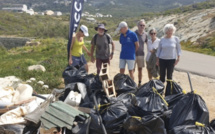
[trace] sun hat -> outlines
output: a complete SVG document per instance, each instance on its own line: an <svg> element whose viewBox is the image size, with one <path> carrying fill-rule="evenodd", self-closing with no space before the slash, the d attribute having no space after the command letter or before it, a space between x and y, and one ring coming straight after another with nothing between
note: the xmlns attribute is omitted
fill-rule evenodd
<svg viewBox="0 0 215 134"><path fill-rule="evenodd" d="M120 22L118 26L117 31L121 31L119 30L124 27L128 27L127 23L125 21L121 21L123 22Z"/></svg>
<svg viewBox="0 0 215 134"><path fill-rule="evenodd" d="M108 31L105 27L105 25L103 24L98 24L97 28L96 26L95 29L97 32L98 28L104 29L106 33Z"/></svg>
<svg viewBox="0 0 215 134"><path fill-rule="evenodd" d="M82 30L84 34L84 36L87 36L85 37L89 36L88 29L85 25L81 25L80 28Z"/></svg>

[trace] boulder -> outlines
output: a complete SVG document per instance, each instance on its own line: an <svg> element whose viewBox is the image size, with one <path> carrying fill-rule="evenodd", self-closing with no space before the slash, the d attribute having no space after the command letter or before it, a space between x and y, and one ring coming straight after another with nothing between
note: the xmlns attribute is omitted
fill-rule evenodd
<svg viewBox="0 0 215 134"><path fill-rule="evenodd" d="M46 70L44 66L40 65L31 65L33 66L29 66L28 69L30 71L36 70L37 71L41 71L45 72Z"/></svg>

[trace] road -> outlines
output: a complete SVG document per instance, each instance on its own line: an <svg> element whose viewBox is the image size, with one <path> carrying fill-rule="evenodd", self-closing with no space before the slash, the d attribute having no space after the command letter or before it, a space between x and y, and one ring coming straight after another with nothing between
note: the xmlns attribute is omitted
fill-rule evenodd
<svg viewBox="0 0 215 134"><path fill-rule="evenodd" d="M181 56L179 64L175 67L175 70L179 71L188 72L202 76L203 76L215 79L215 56L210 56L193 52L182 50L182 56ZM121 45L118 41L114 41L115 45L115 51L121 51ZM144 47L145 51L146 51L146 46L145 49Z"/></svg>

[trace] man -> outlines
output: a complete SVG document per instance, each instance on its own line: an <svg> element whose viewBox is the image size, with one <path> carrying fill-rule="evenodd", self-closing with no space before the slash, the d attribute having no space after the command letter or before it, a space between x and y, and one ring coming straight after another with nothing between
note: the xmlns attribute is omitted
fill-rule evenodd
<svg viewBox="0 0 215 134"><path fill-rule="evenodd" d="M128 29L128 27L127 23L123 21L123 22L120 23L117 29L121 33L119 43L120 41L121 46L120 61L120 66L119 64L120 69L120 73L124 75L126 63L128 66L128 68L130 76L134 81L134 74L133 76L134 70L135 58L135 53L138 49L139 45L137 35L135 33Z"/></svg>
<svg viewBox="0 0 215 134"><path fill-rule="evenodd" d="M97 74L99 74L101 69L102 63L106 63L110 64L110 60L113 58L114 50L114 44L112 39L110 35L105 32L109 31L106 29L104 24L99 24L95 29L97 32L97 34L95 34L91 41L91 62L95 63L95 59L93 53L94 53L94 49L96 46L96 62ZM112 46L112 50L110 54L110 48L109 44L113 45Z"/></svg>
<svg viewBox="0 0 215 134"><path fill-rule="evenodd" d="M138 82L139 80L138 86L142 85L141 84L142 78L142 68L145 67L144 54L144 44L147 43L147 33L145 31L145 20L143 19L139 21L138 20L137 25L138 29L135 32L138 38L139 42L139 47L136 53L136 57L135 66L135 68L137 64L138 72Z"/></svg>

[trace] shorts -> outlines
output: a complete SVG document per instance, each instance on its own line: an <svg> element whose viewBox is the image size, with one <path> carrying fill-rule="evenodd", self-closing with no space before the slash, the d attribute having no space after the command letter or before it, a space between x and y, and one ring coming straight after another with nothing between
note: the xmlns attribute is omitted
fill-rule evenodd
<svg viewBox="0 0 215 134"><path fill-rule="evenodd" d="M120 69L125 69L126 64L126 62L128 66L128 70L133 70L134 68L135 60L132 60L120 59L120 64L119 65Z"/></svg>
<svg viewBox="0 0 215 134"><path fill-rule="evenodd" d="M136 68L136 63L138 68L141 68L145 67L145 63L144 56L136 56L135 65Z"/></svg>
<svg viewBox="0 0 215 134"><path fill-rule="evenodd" d="M74 66L80 65L81 66L86 64L87 63L85 58L83 53L80 57L72 56L72 61L73 61L71 65Z"/></svg>

